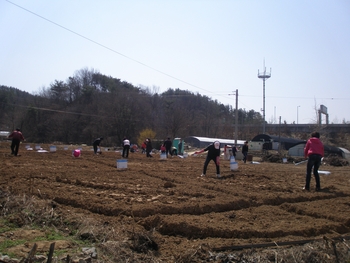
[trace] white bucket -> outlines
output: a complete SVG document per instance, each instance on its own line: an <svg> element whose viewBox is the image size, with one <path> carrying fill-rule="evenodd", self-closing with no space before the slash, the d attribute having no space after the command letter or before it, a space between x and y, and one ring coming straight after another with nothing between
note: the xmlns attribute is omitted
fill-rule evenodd
<svg viewBox="0 0 350 263"><path fill-rule="evenodd" d="M233 156L230 157L230 162L236 162L235 159L235 157Z"/></svg>
<svg viewBox="0 0 350 263"><path fill-rule="evenodd" d="M230 162L230 170L232 170L233 171L238 169L238 163L234 161L235 162Z"/></svg>
<svg viewBox="0 0 350 263"><path fill-rule="evenodd" d="M166 159L167 158L166 153L161 153L160 155L160 159Z"/></svg>
<svg viewBox="0 0 350 263"><path fill-rule="evenodd" d="M35 145L35 149L38 150L42 149L41 148L41 146L39 145Z"/></svg>
<svg viewBox="0 0 350 263"><path fill-rule="evenodd" d="M189 157L188 156L188 153L184 153L183 156L185 158Z"/></svg>
<svg viewBox="0 0 350 263"><path fill-rule="evenodd" d="M127 167L127 160L125 159L118 159L116 162L118 170L119 169L126 169Z"/></svg>
<svg viewBox="0 0 350 263"><path fill-rule="evenodd" d="M50 146L50 152L56 152L57 148L56 150L56 146Z"/></svg>
<svg viewBox="0 0 350 263"><path fill-rule="evenodd" d="M284 158L282 159L283 163L287 163L287 158Z"/></svg>

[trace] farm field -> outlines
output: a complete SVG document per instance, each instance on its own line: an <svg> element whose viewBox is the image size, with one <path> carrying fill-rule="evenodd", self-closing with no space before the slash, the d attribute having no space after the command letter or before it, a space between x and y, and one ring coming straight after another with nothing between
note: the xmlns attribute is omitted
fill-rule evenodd
<svg viewBox="0 0 350 263"><path fill-rule="evenodd" d="M316 193L314 177L311 181L311 192L301 190L304 185L306 164L295 165L291 162L287 163L271 163L254 159L255 163L245 163L238 161L238 170L230 171L230 161L221 159L221 179L216 178L214 162L209 164L206 177L200 177L206 154L184 158L174 157L162 160L157 153L151 159L140 153L130 153L127 164L127 169L117 169L116 160L121 158L120 152L104 151L99 155L94 155L90 147L83 147L81 156L77 158L72 156L73 145L66 150L58 144L56 152L39 153L35 150L29 151L25 149L25 143L21 145L18 157L10 155L10 142L0 142L0 190L22 196L33 197L40 201L53 204L52 211L66 221L76 222L78 232L88 231L94 236L95 241L103 244L119 242L119 254L128 254L127 249L122 249L120 243L128 244L128 250L135 242L135 238L144 239L146 245L140 247L136 254L154 258L162 262L202 262L214 253L218 262L218 257L232 253L241 246L238 257L243 258L242 249L248 249L253 245L275 243L276 245L291 242L297 246L299 241L332 239L350 235L350 166L337 167L328 165L326 157L320 171L330 171L330 175L320 174L322 191ZM26 256L32 247L27 245L13 251L22 256ZM334 262L334 250L331 246L327 253L329 262ZM271 260L276 256L269 246L270 255L267 251L264 255ZM342 241L346 246L350 246L350 241ZM42 145L43 149L49 150L49 145ZM1 234L0 240L6 238L6 234Z"/></svg>

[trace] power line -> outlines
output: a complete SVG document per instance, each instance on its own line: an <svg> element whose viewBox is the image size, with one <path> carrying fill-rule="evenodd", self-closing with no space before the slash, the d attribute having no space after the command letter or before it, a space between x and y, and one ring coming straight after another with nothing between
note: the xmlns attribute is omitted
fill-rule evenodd
<svg viewBox="0 0 350 263"><path fill-rule="evenodd" d="M147 64L135 59L128 56L109 47L94 40L74 31L53 21L38 14L23 7L8 0L4 0L9 3L34 15L67 31L95 44L108 50L112 52L128 59L132 61L150 69L166 76L176 80L185 84L201 90L204 91L208 92L211 94L219 96L226 98L226 97L212 92L199 87L186 81L180 79L167 73L148 65Z"/></svg>

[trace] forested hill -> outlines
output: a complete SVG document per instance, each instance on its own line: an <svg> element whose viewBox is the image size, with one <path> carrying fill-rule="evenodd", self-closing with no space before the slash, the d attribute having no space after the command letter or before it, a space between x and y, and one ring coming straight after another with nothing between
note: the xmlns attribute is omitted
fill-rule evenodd
<svg viewBox="0 0 350 263"><path fill-rule="evenodd" d="M212 137L233 138L234 128L234 110L231 105L224 105L207 97L184 90L169 88L166 92L159 94L155 89L136 87L129 83L88 69L81 69L65 81L54 80L50 86L39 91L34 95L12 87L0 86L0 130L11 130L18 127L22 130L27 140L33 142L49 143L53 142L74 143L91 143L95 137L105 137L109 145L120 145L124 136L128 136L134 143L143 140L142 135L147 134L156 139L163 139L167 137L186 137L191 135ZM246 124L263 123L261 114L253 110L247 111L239 109L238 114L239 124Z"/></svg>

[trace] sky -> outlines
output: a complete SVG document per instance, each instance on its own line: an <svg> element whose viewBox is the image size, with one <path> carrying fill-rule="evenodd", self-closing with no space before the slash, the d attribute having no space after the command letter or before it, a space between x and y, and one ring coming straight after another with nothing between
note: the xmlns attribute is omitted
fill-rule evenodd
<svg viewBox="0 0 350 263"><path fill-rule="evenodd" d="M269 124L282 122L308 124L317 122L317 111L322 105L326 107L330 123L350 123L350 0L130 0L49 0L0 0L0 85L11 87L37 95L44 88L48 88L56 80L65 81L79 70L87 68L132 84L139 87L146 87L155 92L162 93L170 88L185 90L207 96L225 105L236 107L236 96L238 92L238 108L262 113L265 108L265 119ZM257 76L265 73L271 76L264 81ZM326 123L326 116L322 114L322 123Z"/></svg>

